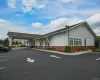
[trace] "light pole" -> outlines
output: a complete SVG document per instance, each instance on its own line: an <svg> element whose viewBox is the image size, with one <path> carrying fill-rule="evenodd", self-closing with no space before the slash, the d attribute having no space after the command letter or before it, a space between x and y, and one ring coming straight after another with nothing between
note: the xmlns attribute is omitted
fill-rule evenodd
<svg viewBox="0 0 100 80"><path fill-rule="evenodd" d="M86 38L85 36L84 43L86 49L86 44L87 46L86 42ZM86 34L87 33L83 34L86 35Z"/></svg>
<svg viewBox="0 0 100 80"><path fill-rule="evenodd" d="M70 46L70 41L69 38L70 40L69 31L69 26L64 26L67 28L68 32L68 46Z"/></svg>

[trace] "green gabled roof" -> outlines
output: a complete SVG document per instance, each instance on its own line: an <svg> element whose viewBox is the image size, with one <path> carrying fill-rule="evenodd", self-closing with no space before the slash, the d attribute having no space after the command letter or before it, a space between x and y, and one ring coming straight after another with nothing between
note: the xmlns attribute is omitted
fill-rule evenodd
<svg viewBox="0 0 100 80"><path fill-rule="evenodd" d="M46 34L44 36L52 35L62 32L66 32L67 30L67 28L66 27L70 27L69 28L69 29L74 28L72 27L83 25L84 24L95 38L96 36L96 35L88 23L85 21L86 22L82 22L71 26L66 26L65 28L60 29Z"/></svg>

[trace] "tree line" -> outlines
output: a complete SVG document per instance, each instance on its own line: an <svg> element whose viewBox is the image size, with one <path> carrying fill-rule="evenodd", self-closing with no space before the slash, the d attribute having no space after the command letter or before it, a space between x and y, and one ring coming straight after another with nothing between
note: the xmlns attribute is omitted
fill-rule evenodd
<svg viewBox="0 0 100 80"><path fill-rule="evenodd" d="M9 46L9 39L7 38L3 40L0 40L0 44L4 46ZM17 42L13 41L12 41L12 45L23 44L20 42L15 41Z"/></svg>

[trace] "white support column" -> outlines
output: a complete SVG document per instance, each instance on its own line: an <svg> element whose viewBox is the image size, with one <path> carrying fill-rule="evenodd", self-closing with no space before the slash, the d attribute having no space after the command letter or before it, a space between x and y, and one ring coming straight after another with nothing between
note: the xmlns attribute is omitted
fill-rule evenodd
<svg viewBox="0 0 100 80"><path fill-rule="evenodd" d="M50 47L51 47L50 44L50 42L48 38L46 37L47 42L48 42Z"/></svg>
<svg viewBox="0 0 100 80"><path fill-rule="evenodd" d="M35 42L34 46L36 47L36 40L35 38Z"/></svg>
<svg viewBox="0 0 100 80"><path fill-rule="evenodd" d="M33 46L32 45L32 41L30 39L29 41L29 47Z"/></svg>
<svg viewBox="0 0 100 80"><path fill-rule="evenodd" d="M26 41L26 44L28 48L28 41Z"/></svg>
<svg viewBox="0 0 100 80"><path fill-rule="evenodd" d="M9 47L12 47L12 37L9 37Z"/></svg>
<svg viewBox="0 0 100 80"><path fill-rule="evenodd" d="M24 47L25 45L26 47L25 43L26 44L24 39Z"/></svg>
<svg viewBox="0 0 100 80"><path fill-rule="evenodd" d="M43 45L42 43L44 49L44 39L43 41Z"/></svg>

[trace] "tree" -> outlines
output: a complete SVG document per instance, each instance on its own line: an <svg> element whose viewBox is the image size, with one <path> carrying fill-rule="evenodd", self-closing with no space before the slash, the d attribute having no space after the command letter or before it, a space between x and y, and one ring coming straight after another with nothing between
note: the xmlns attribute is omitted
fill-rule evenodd
<svg viewBox="0 0 100 80"><path fill-rule="evenodd" d="M22 42L18 43L21 44L22 44Z"/></svg>
<svg viewBox="0 0 100 80"><path fill-rule="evenodd" d="M96 41L100 41L100 36L97 36L96 39Z"/></svg>
<svg viewBox="0 0 100 80"><path fill-rule="evenodd" d="M9 41L7 37L4 41L4 45L7 46L9 46Z"/></svg>
<svg viewBox="0 0 100 80"><path fill-rule="evenodd" d="M4 45L4 41L2 40L0 40L0 44L3 45Z"/></svg>
<svg viewBox="0 0 100 80"><path fill-rule="evenodd" d="M16 44L20 44L17 42L16 40Z"/></svg>
<svg viewBox="0 0 100 80"><path fill-rule="evenodd" d="M12 45L15 45L17 43L13 41L12 40Z"/></svg>

